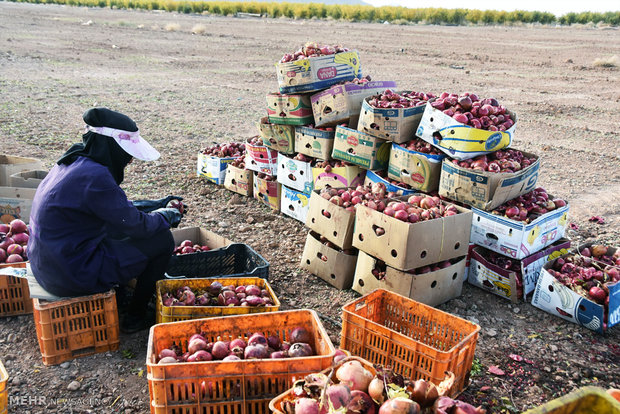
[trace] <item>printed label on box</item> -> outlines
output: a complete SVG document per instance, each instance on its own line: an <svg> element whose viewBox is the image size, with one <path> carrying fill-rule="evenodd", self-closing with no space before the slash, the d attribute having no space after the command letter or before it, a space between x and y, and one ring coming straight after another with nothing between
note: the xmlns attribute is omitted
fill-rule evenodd
<svg viewBox="0 0 620 414"><path fill-rule="evenodd" d="M253 192L253 172L249 170L236 167L232 165L228 165L224 183L224 187L229 190L247 196L252 196Z"/></svg>
<svg viewBox="0 0 620 414"><path fill-rule="evenodd" d="M437 190L441 172L442 160L446 157L443 155L431 155L409 150L400 145L393 143L391 149L387 172L390 178L410 185L412 188L426 192L431 192Z"/></svg>
<svg viewBox="0 0 620 414"><path fill-rule="evenodd" d="M8 224L15 219L20 219L27 224L29 223L30 213L32 203L36 190L31 188L7 187L0 187L0 222Z"/></svg>
<svg viewBox="0 0 620 414"><path fill-rule="evenodd" d="M294 135L295 127L291 125L274 124L269 122L267 117L263 117L257 124L259 131L259 135L262 139L265 146L277 151L289 154L294 153L295 139Z"/></svg>
<svg viewBox="0 0 620 414"><path fill-rule="evenodd" d="M286 186L303 192L310 193L313 188L313 176L311 163L292 159L282 154L278 154L278 160L277 181Z"/></svg>
<svg viewBox="0 0 620 414"><path fill-rule="evenodd" d="M331 88L311 96L311 102L314 118L314 124L319 127L338 124L359 116L364 98L382 92L388 88L396 88L396 82L388 81L372 81L362 84L357 84L353 83L342 85L336 85Z"/></svg>
<svg viewBox="0 0 620 414"><path fill-rule="evenodd" d="M374 108L368 104L368 97L363 101L358 124L359 130L368 134L397 143L403 143L413 138L424 111L425 105L408 108Z"/></svg>
<svg viewBox="0 0 620 414"><path fill-rule="evenodd" d="M314 189L321 189L328 186L335 188L355 187L363 183L366 171L357 166L346 166L344 167L336 167L331 169L331 172L325 172L325 168L313 168L312 170L314 182Z"/></svg>
<svg viewBox="0 0 620 414"><path fill-rule="evenodd" d="M355 164L367 169L374 170L382 170L387 168L391 143L389 142L349 128L337 126L332 157Z"/></svg>
<svg viewBox="0 0 620 414"><path fill-rule="evenodd" d="M259 178L255 172L253 179L254 183L253 193L254 191L254 197L272 209L278 211L280 210L281 198L281 184L276 181L271 181Z"/></svg>
<svg viewBox="0 0 620 414"><path fill-rule="evenodd" d="M214 157L200 153L199 152L197 163L197 175L207 178L210 181L218 185L223 185L225 180L226 171L227 165L233 161L236 157L228 157L222 158Z"/></svg>
<svg viewBox="0 0 620 414"><path fill-rule="evenodd" d="M310 194L290 188L282 186L281 209L280 211L284 214L289 216L305 224L309 209Z"/></svg>
<svg viewBox="0 0 620 414"><path fill-rule="evenodd" d="M509 112L515 124L506 131L489 131L475 128L458 122L453 118L434 108L430 105L426 105L425 109L416 132L416 136L440 149L451 157L460 160L473 158L479 155L487 154L510 146L516 127L517 119L515 113Z"/></svg>
<svg viewBox="0 0 620 414"><path fill-rule="evenodd" d="M519 222L472 207L473 216L471 234L471 242L512 258L522 259L538 251L563 237L567 226L569 205L563 207L547 213L528 224Z"/></svg>
<svg viewBox="0 0 620 414"><path fill-rule="evenodd" d="M308 127L297 127L295 130L295 151L299 153L324 160L330 160L334 141L335 131L326 131Z"/></svg>
<svg viewBox="0 0 620 414"><path fill-rule="evenodd" d="M360 78L362 73L359 53L356 51L349 51L330 55L315 57L282 63L276 63L276 68L279 87L281 93L288 94L298 92L309 92L321 90L340 82L351 80L355 78Z"/></svg>
<svg viewBox="0 0 620 414"><path fill-rule="evenodd" d="M277 175L277 162L278 152L265 146L254 146L246 142L246 148L245 163L246 169L267 174L268 175Z"/></svg>
<svg viewBox="0 0 620 414"><path fill-rule="evenodd" d="M267 110L269 122L277 124L299 125L311 124L314 120L310 103L310 96L301 94L289 95L269 94L266 99L267 101Z"/></svg>

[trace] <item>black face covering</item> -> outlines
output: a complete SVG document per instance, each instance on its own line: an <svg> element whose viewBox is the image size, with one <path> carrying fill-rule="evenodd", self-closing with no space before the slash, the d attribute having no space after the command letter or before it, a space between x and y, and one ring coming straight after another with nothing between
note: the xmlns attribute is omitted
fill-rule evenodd
<svg viewBox="0 0 620 414"><path fill-rule="evenodd" d="M83 143L74 144L56 163L69 165L75 161L79 156L87 157L107 167L111 173L117 184L121 184L124 178L124 169L133 157L123 150L113 138L90 131L83 135ZM93 108L86 111L83 116L85 123L94 127L108 127L133 132L138 130L135 122L125 115L105 108Z"/></svg>

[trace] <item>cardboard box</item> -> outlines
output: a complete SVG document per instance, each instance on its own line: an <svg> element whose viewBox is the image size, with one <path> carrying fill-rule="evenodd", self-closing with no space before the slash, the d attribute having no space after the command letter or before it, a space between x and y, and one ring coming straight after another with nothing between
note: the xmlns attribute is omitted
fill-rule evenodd
<svg viewBox="0 0 620 414"><path fill-rule="evenodd" d="M366 171L357 166L333 167L330 172L326 172L324 168L313 167L312 171L314 183L314 190L321 189L327 186L334 188L356 187L363 184Z"/></svg>
<svg viewBox="0 0 620 414"><path fill-rule="evenodd" d="M519 261L520 271L507 270L494 264L487 260L488 251L482 247L476 246L471 253L471 261L468 276L468 282L473 285L515 302L526 299L528 295L534 291L541 268L547 261L567 252L570 247L570 240L562 239L548 247Z"/></svg>
<svg viewBox="0 0 620 414"><path fill-rule="evenodd" d="M620 282L607 285L609 290L608 320L605 325L605 314L603 306L579 294L561 283L546 271L553 266L553 261L549 261L543 267L537 282L532 301L532 305L547 312L602 334L608 329L620 323ZM592 242L579 247L578 252L584 247L592 245ZM617 248L612 248L614 253Z"/></svg>
<svg viewBox="0 0 620 414"><path fill-rule="evenodd" d="M9 177L16 173L33 170L43 170L43 164L41 160L33 158L29 158L9 155L4 154L0 154L0 186L9 186Z"/></svg>
<svg viewBox="0 0 620 414"><path fill-rule="evenodd" d="M547 213L528 224L503 217L476 208L472 208L473 215L470 241L485 248L515 259L522 259L542 249L563 237L568 223L568 216L569 204L563 207Z"/></svg>
<svg viewBox="0 0 620 414"><path fill-rule="evenodd" d="M342 207L335 205L319 195L319 191L315 191L311 193L310 201L310 205L306 221L306 226L320 234L339 247L343 249L347 249L352 247L353 230L355 221L355 212L349 211Z"/></svg>
<svg viewBox="0 0 620 414"><path fill-rule="evenodd" d="M199 152L197 159L197 176L205 177L207 180L219 185L223 185L225 180L227 165L233 161L236 157L228 157L220 158L207 155Z"/></svg>
<svg viewBox="0 0 620 414"><path fill-rule="evenodd" d="M442 161L446 155L431 155L409 150L400 145L393 143L391 148L387 171L389 178L408 184L413 188L425 192L431 192L438 189L442 165Z"/></svg>
<svg viewBox="0 0 620 414"><path fill-rule="evenodd" d="M7 224L16 219L20 219L28 224L29 222L30 212L36 189L31 188L9 187L0 187L0 221Z"/></svg>
<svg viewBox="0 0 620 414"><path fill-rule="evenodd" d="M404 222L362 205L356 205L355 224L353 239L353 246L367 253L384 261L388 265L399 270L407 270L467 255L471 228L472 212L464 208L456 206L460 213L452 216L414 223ZM385 233L378 237L375 231L379 226Z"/></svg>
<svg viewBox="0 0 620 414"><path fill-rule="evenodd" d="M426 304L432 306L436 306L461 295L462 287L465 277L465 268L466 260L465 256L449 267L436 271L418 275L397 270L389 266L379 264L380 269L385 271L385 279L379 280L372 274L372 270L378 265L378 260L360 250L358 257L353 285L353 289L364 296L376 289L385 289Z"/></svg>
<svg viewBox="0 0 620 414"><path fill-rule="evenodd" d="M403 143L410 140L414 137L426 105L408 108L374 108L367 103L369 98L365 98L363 102L357 127L357 129L370 135L397 143Z"/></svg>
<svg viewBox="0 0 620 414"><path fill-rule="evenodd" d="M314 119L314 125L318 127L327 126L333 126L347 121L351 125L357 125L364 98L380 93L389 88L392 89L396 88L396 82L392 81L371 81L363 84L358 84L352 83L341 85L336 85L328 89L311 96L311 102Z"/></svg>
<svg viewBox="0 0 620 414"><path fill-rule="evenodd" d="M295 126L291 125L284 125L271 123L268 121L268 117L263 117L257 124L259 131L259 135L263 140L264 145L269 148L287 154L291 154L295 152Z"/></svg>
<svg viewBox="0 0 620 414"><path fill-rule="evenodd" d="M253 171L239 168L229 164L227 168L227 171L225 176L224 187L229 190L246 196L253 196Z"/></svg>
<svg viewBox="0 0 620 414"><path fill-rule="evenodd" d="M524 169L514 173L494 173L483 171L476 171L458 166L448 159L444 159L442 164L439 185L439 194L453 200L462 202L475 207L490 211L506 202L535 189L540 169L540 158ZM524 153L529 156L537 156L529 153Z"/></svg>
<svg viewBox="0 0 620 414"><path fill-rule="evenodd" d="M387 192L392 192L400 196L406 195L410 195L414 194L417 190L408 189L395 185L391 183L387 180L380 176L374 171L367 171L366 176L364 183L365 186L370 185L376 182L380 182L386 185Z"/></svg>
<svg viewBox="0 0 620 414"><path fill-rule="evenodd" d="M309 94L295 94L283 95L277 93L273 94L268 94L266 98L268 118L269 122L276 124L297 125L302 125L311 124L314 120L311 107Z"/></svg>
<svg viewBox="0 0 620 414"><path fill-rule="evenodd" d="M257 173L255 173L253 179L253 196L272 209L278 211L280 210L281 198L281 184L276 181L266 180L268 179L259 178Z"/></svg>
<svg viewBox="0 0 620 414"><path fill-rule="evenodd" d="M461 160L473 158L479 155L486 154L505 148L511 145L517 122L516 115L508 110L515 124L506 131L490 131L474 128L458 122L453 118L427 104L416 132L416 136L430 143L453 158Z"/></svg>
<svg viewBox="0 0 620 414"><path fill-rule="evenodd" d="M305 224L309 210L310 194L283 186L281 187L281 212L286 215L291 217Z"/></svg>
<svg viewBox="0 0 620 414"><path fill-rule="evenodd" d="M357 259L357 255L351 254L346 254L343 252L332 248L320 242L318 234L310 230L307 237L306 242L300 263L300 267L317 276L338 289L342 290L351 288L355 271Z"/></svg>
<svg viewBox="0 0 620 414"><path fill-rule="evenodd" d="M9 178L9 187L31 188L35 188L36 189L41 182L47 175L49 171L41 170L33 170L29 171L25 171L12 174Z"/></svg>
<svg viewBox="0 0 620 414"><path fill-rule="evenodd" d="M197 227L186 227L188 228L172 229L172 233L175 244L177 247L183 240L190 240L195 244L205 245L211 248L212 250L228 246L232 242L226 238L203 228Z"/></svg>
<svg viewBox="0 0 620 414"><path fill-rule="evenodd" d="M331 160L331 155L333 148L335 134L335 130L330 131L326 131L303 126L295 128L295 151L302 154L323 160Z"/></svg>
<svg viewBox="0 0 620 414"><path fill-rule="evenodd" d="M276 63L277 78L280 92L288 94L292 93L320 91L340 82L348 81L362 77L362 73L360 57L358 51L349 51L330 55L315 57L282 63Z"/></svg>
<svg viewBox="0 0 620 414"><path fill-rule="evenodd" d="M308 194L313 190L313 176L311 163L297 160L288 157L282 154L278 154L277 173L277 181L282 184L293 189L304 192Z"/></svg>
<svg viewBox="0 0 620 414"><path fill-rule="evenodd" d="M332 154L333 158L349 162L371 170L379 170L386 169L389 158L389 154L391 143L381 139L350 128L337 126Z"/></svg>
<svg viewBox="0 0 620 414"><path fill-rule="evenodd" d="M246 140L246 146L245 163L246 169L253 171L275 176L277 173L277 162L278 152L263 145L259 146L252 145Z"/></svg>

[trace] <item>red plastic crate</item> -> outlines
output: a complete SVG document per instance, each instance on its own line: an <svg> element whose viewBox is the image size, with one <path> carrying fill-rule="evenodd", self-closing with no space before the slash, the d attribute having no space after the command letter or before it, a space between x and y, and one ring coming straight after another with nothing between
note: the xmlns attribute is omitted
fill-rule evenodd
<svg viewBox="0 0 620 414"><path fill-rule="evenodd" d="M55 365L75 358L112 350L117 350L119 346L119 326L116 300L114 289L109 292L51 302L37 299L33 299L35 325L44 365Z"/></svg>
<svg viewBox="0 0 620 414"><path fill-rule="evenodd" d="M209 318L159 324L152 327L150 331L146 361L151 402L151 413L182 414L206 413L211 414L269 414L268 405L271 399L291 388L295 380L300 379L311 373L319 372L331 365L336 350L315 311L309 310L295 310ZM241 337L247 340L253 332L262 332L265 336L276 335L282 340L288 340L292 329L299 326L306 328L315 340L311 345L315 351L315 356L297 358L179 363L157 365L156 358L160 351L175 344L186 350L189 336L200 332L208 341L213 342L219 337L223 340L230 340Z"/></svg>
<svg viewBox="0 0 620 414"><path fill-rule="evenodd" d="M10 276L0 276L0 317L8 316L29 314L33 312L33 306L29 291L27 279ZM11 267L26 268L26 262L14 264L0 264L0 268Z"/></svg>
<svg viewBox="0 0 620 414"><path fill-rule="evenodd" d="M395 371L406 377L416 380L421 378L438 384L444 379L446 370L453 372L456 378L452 391L454 396L461 392L468 383L480 326L466 320L408 298L383 289L378 289L343 306L341 341L342 348L373 363L392 366Z"/></svg>

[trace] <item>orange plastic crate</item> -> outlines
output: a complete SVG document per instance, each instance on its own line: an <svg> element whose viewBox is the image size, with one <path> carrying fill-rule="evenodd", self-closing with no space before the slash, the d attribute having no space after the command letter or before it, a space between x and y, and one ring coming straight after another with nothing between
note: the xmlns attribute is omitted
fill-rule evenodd
<svg viewBox="0 0 620 414"><path fill-rule="evenodd" d="M241 277L237 278L213 278L191 279L168 279L157 281L156 302L156 317L157 323L171 322L178 321L221 316L278 311L280 307L280 303L270 285L265 279L253 277ZM274 304L270 306L251 307L231 306L164 306L162 300L162 294L166 292L175 291L179 288L184 286L188 286L196 292L204 290L214 282L218 281L224 286L231 285L236 286L252 284L268 291Z"/></svg>
<svg viewBox="0 0 620 414"><path fill-rule="evenodd" d="M0 317L7 316L29 314L33 312L33 307L28 286L27 279L10 276L0 276ZM0 268L7 267L11 267L26 268L26 262L14 264L0 264Z"/></svg>
<svg viewBox="0 0 620 414"><path fill-rule="evenodd" d="M45 365L55 365L71 359L111 350L117 350L119 346L119 326L115 292L111 291L104 293L51 302L37 299L33 299L35 324L42 357Z"/></svg>
<svg viewBox="0 0 620 414"><path fill-rule="evenodd" d="M293 388L291 387L286 391L270 401L269 406L270 411L275 414L283 414L285 413L283 409L282 404L287 401L293 402L298 398L293 395ZM369 362L361 358L353 356L349 356L333 366L338 366L345 362L355 360L361 363L361 365L369 371L375 376L376 375L376 371L373 365ZM323 374L328 375L333 367L330 367L322 371ZM337 382L336 378L334 382Z"/></svg>
<svg viewBox="0 0 620 414"><path fill-rule="evenodd" d="M154 325L150 330L146 361L151 402L151 413L183 414L190 413L227 414L265 414L269 412L268 405L271 399L290 388L296 380L329 367L335 354L335 348L315 312L311 310L296 310L200 319ZM306 328L314 339L312 346L316 355L311 357L276 359L196 362L156 365L157 356L161 350L176 344L186 350L188 338L193 334L201 332L208 341L229 340L241 337L247 340L252 333L261 332L266 335L276 335L282 340L287 340L293 328L300 326Z"/></svg>
<svg viewBox="0 0 620 414"><path fill-rule="evenodd" d="M8 391L7 386L8 378L8 374L0 360L0 414L4 414L8 412Z"/></svg>
<svg viewBox="0 0 620 414"><path fill-rule="evenodd" d="M446 370L453 372L456 377L451 396L456 396L468 383L480 326L463 319L400 295L382 289L378 289L345 305L343 309L341 339L342 348L373 363L392 367L397 372L406 377L416 380L421 378L438 384L444 379Z"/></svg>

